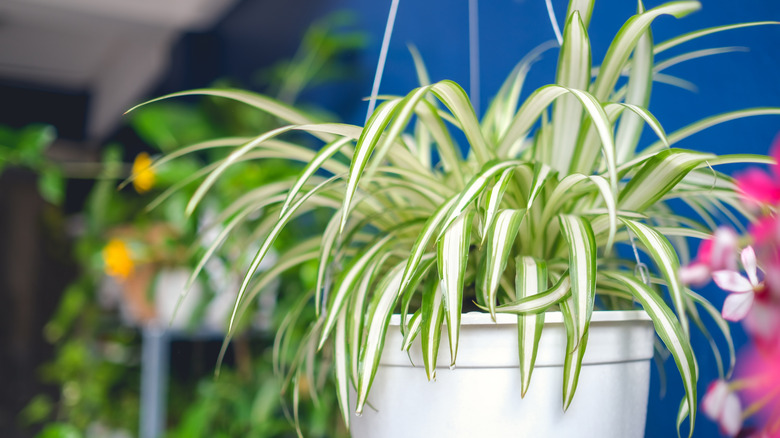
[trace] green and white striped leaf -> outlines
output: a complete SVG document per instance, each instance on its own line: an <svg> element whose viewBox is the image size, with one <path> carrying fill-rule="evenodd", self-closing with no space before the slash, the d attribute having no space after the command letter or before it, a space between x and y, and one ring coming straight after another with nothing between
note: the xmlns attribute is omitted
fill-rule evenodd
<svg viewBox="0 0 780 438"><path fill-rule="evenodd" d="M482 293L487 296L487 304L491 317L495 320L496 299L499 283L503 275L509 255L514 243L526 210L507 209L500 211L492 228L488 230L486 261L484 283L482 287L487 291Z"/></svg>
<svg viewBox="0 0 780 438"><path fill-rule="evenodd" d="M590 82L591 56L591 50L586 28L581 19L579 11L574 10L568 17L564 30L564 36L559 55L556 83L561 86L586 91ZM562 96L553 104L553 130L551 156L551 166L560 173L568 172L578 136L583 107L574 96Z"/></svg>
<svg viewBox="0 0 780 438"><path fill-rule="evenodd" d="M666 281L671 296L682 328L683 333L686 337L690 336L688 320L686 312L684 287L679 277L680 263L676 252L667 238L652 228L642 223L631 220L625 218L621 218L622 221L641 242L657 266Z"/></svg>
<svg viewBox="0 0 780 438"><path fill-rule="evenodd" d="M440 206L424 225L411 249L403 275L401 283L401 293L403 294L408 288L413 276L418 269L421 261L428 245L437 229L441 226L447 214L458 198L454 196L445 203ZM447 228L442 228L446 231Z"/></svg>
<svg viewBox="0 0 780 438"><path fill-rule="evenodd" d="M723 370L722 364L719 364L722 378L727 379L731 378L736 361L736 355L735 348L729 324L722 316L721 312L704 297L687 288L686 295L697 304L701 305L716 324L726 341L729 354L729 366L727 370ZM716 360L721 357L716 353ZM713 347L717 350L717 346L715 344Z"/></svg>
<svg viewBox="0 0 780 438"><path fill-rule="evenodd" d="M343 147L352 140L348 138L342 138L325 146L308 162L296 181L289 189L281 210L279 216L283 216L303 186L314 173L317 172L325 161L330 159Z"/></svg>
<svg viewBox="0 0 780 438"><path fill-rule="evenodd" d="M691 415L689 437L693 435L693 428L695 423L697 400L696 383L698 379L696 362L691 346L677 318L660 296L646 285L634 277L618 272L605 272L606 275L625 284L634 297L641 303L643 308L650 316L654 323L656 332L672 355L681 375L686 393L686 403L694 408L688 410Z"/></svg>
<svg viewBox="0 0 780 438"><path fill-rule="evenodd" d="M361 415L371 386L376 373L384 344L389 319L398 297L404 270L404 263L400 263L390 271L380 286L375 296L373 311L367 323L367 331L365 343L360 356L360 369L358 379L356 413Z"/></svg>
<svg viewBox="0 0 780 438"><path fill-rule="evenodd" d="M457 354L465 275L470 245L470 238L473 219L473 211L469 210L466 214L462 215L452 224L439 241L437 247L437 258L438 274L442 284L448 331L448 335L451 358L450 366L454 366Z"/></svg>
<svg viewBox="0 0 780 438"><path fill-rule="evenodd" d="M522 298L514 302L498 306L495 311L498 313L507 313L520 315L528 313L539 313L544 311L553 305L557 304L568 297L570 294L571 282L567 271L558 281L555 285L545 291L528 297ZM488 310L485 306L480 306L484 310Z"/></svg>
<svg viewBox="0 0 780 438"><path fill-rule="evenodd" d="M362 343L364 318L366 313L366 300L369 295L373 283L379 270L390 256L390 252L385 252L377 258L374 258L361 277L357 286L354 292L352 292L351 302L343 308L349 312L347 322L347 326L349 353L351 360L352 379L356 387L356 379L359 373L359 364L360 350Z"/></svg>
<svg viewBox="0 0 780 438"><path fill-rule="evenodd" d="M761 21L759 22L751 22L719 26L697 30L670 39L661 43L655 45L654 49L654 53L657 54L672 48L689 41L708 35L724 31L742 28L765 25L779 25L780 22L776 21Z"/></svg>
<svg viewBox="0 0 780 438"><path fill-rule="evenodd" d="M606 101L613 89L630 55L641 37L654 19L662 15L671 15L680 18L699 9L701 4L695 1L680 1L667 3L632 17L623 25L611 44L600 67L598 76L592 87L592 93L599 101Z"/></svg>
<svg viewBox="0 0 780 438"><path fill-rule="evenodd" d="M548 85L538 89L529 97L518 111L506 134L499 144L498 149L501 156L508 154L509 149L516 143L517 139L525 136L541 114L552 101L566 93L572 94L578 99L590 118L600 138L601 147L608 171L610 183L616 194L617 180L617 172L615 162L615 149L611 122L604 109L596 98L589 93L579 90L552 85ZM589 152L576 149L574 154L590 156ZM577 162L575 157L572 162Z"/></svg>
<svg viewBox="0 0 780 438"><path fill-rule="evenodd" d="M321 309L326 299L326 287L329 291L332 285L332 266L330 262L332 258L332 251L338 236L338 229L343 211L339 209L334 214L329 221L322 235L322 242L320 250L320 256L318 262L317 279L315 291L315 311L317 316L321 314Z"/></svg>
<svg viewBox="0 0 780 438"><path fill-rule="evenodd" d="M479 174L475 175L457 197L442 225L441 231L436 239L438 240L444 232L462 213L485 189L489 181L496 175L506 170L526 164L523 160L510 160L498 161L496 160L489 163L484 166Z"/></svg>
<svg viewBox="0 0 780 438"><path fill-rule="evenodd" d="M449 80L445 80L437 83L432 86L431 90L436 97L448 108L458 122L470 145L479 164L487 163L494 156L493 152L489 149L468 95L457 83Z"/></svg>
<svg viewBox="0 0 780 438"><path fill-rule="evenodd" d="M562 396L564 413L568 408L573 399L577 387L582 361L586 347L588 338L588 331L582 332L577 326L577 319L575 307L576 298L572 296L560 303L560 307L562 312L567 336L566 350L564 359Z"/></svg>
<svg viewBox="0 0 780 438"><path fill-rule="evenodd" d="M649 104L653 78L653 41L651 29L647 27L638 40L632 56L626 95L624 103L634 105L645 109ZM643 126L641 120L636 114L624 113L621 117L616 136L617 163L621 163L629 159L633 155L640 138ZM644 6L639 0L637 14L645 13Z"/></svg>
<svg viewBox="0 0 780 438"><path fill-rule="evenodd" d="M356 192L360 179L372 153L386 127L395 113L402 100L383 101L371 116L360 136L358 140L354 155L350 164L350 168L342 207L343 213L339 229L339 233L343 233L349 214L352 200Z"/></svg>
<svg viewBox="0 0 780 438"><path fill-rule="evenodd" d="M497 182L487 191L487 201L485 210L483 231L482 234L481 244L482 246L487 238L487 230L491 229L503 197L505 193L514 172L514 168L510 168L503 171L498 178Z"/></svg>
<svg viewBox="0 0 780 438"><path fill-rule="evenodd" d="M529 387L544 323L544 313L530 314L518 315L518 334L519 360L521 376L521 397L524 397ZM516 292L519 299L530 297L546 290L548 281L547 274L547 264L543 261L538 261L531 257L525 256L517 259L516 274Z"/></svg>
<svg viewBox="0 0 780 438"><path fill-rule="evenodd" d="M336 322L340 310L363 276L372 259L377 256L380 252L395 236L391 234L379 240L371 246L345 270L343 277L337 285L336 292L328 306L325 316L325 321L318 346L318 350L322 348Z"/></svg>
<svg viewBox="0 0 780 438"><path fill-rule="evenodd" d="M401 349L408 352L411 347L414 340L421 330L422 324L422 310L418 309L412 316L409 320L404 337L402 343Z"/></svg>
<svg viewBox="0 0 780 438"><path fill-rule="evenodd" d="M402 322L406 321L409 313L409 308L412 300L416 294L418 286L422 280L427 276L430 269L436 261L436 253L427 253L422 258L416 271L412 276L405 290L403 288L400 293L402 293L401 314L400 314ZM401 323L401 332L405 335L406 326Z"/></svg>
<svg viewBox="0 0 780 438"><path fill-rule="evenodd" d="M594 0L570 0L567 13L567 18L570 17L576 11L579 13L582 24L585 29L588 28L591 17L594 4Z"/></svg>
<svg viewBox="0 0 780 438"><path fill-rule="evenodd" d="M311 119L296 109L275 99L255 93L243 90L231 89L196 89L194 90L185 91L170 94L150 100L135 106L128 110L125 114L131 112L140 107L151 103L176 97L200 95L219 97L230 99L252 106L277 117L291 124L305 124L312 123ZM329 139L322 138L328 142Z"/></svg>
<svg viewBox="0 0 780 438"><path fill-rule="evenodd" d="M419 103L429 92L431 86L424 86L416 89L411 92L398 103L397 108L392 112L393 120L388 129L377 146L375 156L366 171L366 175L373 175L377 167L381 164L389 149L397 140L407 126Z"/></svg>
<svg viewBox="0 0 780 438"><path fill-rule="evenodd" d="M618 198L618 205L620 209L642 212L647 208L655 203L671 190L691 171L702 163L714 157L713 155L678 149L667 149L656 154L647 161L638 172L626 185L621 191Z"/></svg>
<svg viewBox="0 0 780 438"><path fill-rule="evenodd" d="M780 108L776 107L756 107L719 114L705 118L677 130L667 136L667 144L661 141L655 142L642 151L641 155L652 153L661 150L669 145L673 145L680 141L706 129L716 125L734 120L757 116L776 115L780 115Z"/></svg>
<svg viewBox="0 0 780 438"><path fill-rule="evenodd" d="M540 193L542 188L547 181L552 171L550 167L545 164L537 161L534 165L534 170L533 177L526 207L527 210L531 210L534 202Z"/></svg>
<svg viewBox="0 0 780 438"><path fill-rule="evenodd" d="M617 206L613 197L611 196L609 184L604 178L598 175L589 176L589 179L598 189L604 201L609 219L609 232L606 244L604 248L604 255L609 255L613 246L617 229Z"/></svg>
<svg viewBox="0 0 780 438"><path fill-rule="evenodd" d="M273 243L294 213L310 198L333 182L340 178L339 176L334 176L322 182L304 195L290 207L286 215L280 218L269 234L265 239L253 259L242 281L231 317L229 325L229 331L233 329L235 322L236 313L252 278Z"/></svg>
<svg viewBox="0 0 780 438"><path fill-rule="evenodd" d="M274 138L293 129L296 126L290 125L274 129L256 137L251 141L230 153L221 163L218 167L211 172L201 184L192 196L187 205L185 211L186 215L191 215L197 206L211 187L215 184L218 178L232 165L238 161L243 156L266 141Z"/></svg>
<svg viewBox="0 0 780 438"><path fill-rule="evenodd" d="M338 400L341 414L347 428L349 430L350 422L349 389L350 382L348 367L347 335L346 324L346 307L339 312L336 328L334 351L334 365Z"/></svg>
<svg viewBox="0 0 780 438"><path fill-rule="evenodd" d="M569 260L569 276L571 281L572 303L572 315L574 319L578 337L584 336L588 328L595 300L595 291L597 260L598 256L595 238L589 221L583 217L571 215L558 215L561 231L568 244Z"/></svg>
<svg viewBox="0 0 780 438"><path fill-rule="evenodd" d="M421 341L423 359L427 377L429 381L435 380L437 360L441 336L442 325L444 317L444 299L441 286L439 281L429 281L424 288L423 299L421 308L422 312Z"/></svg>
<svg viewBox="0 0 780 438"><path fill-rule="evenodd" d="M424 100L422 103L416 107L417 114L426 129L435 141L435 145L439 153L440 159L445 172L454 174L454 179L460 183L464 180L460 166L462 159L459 148L455 144L446 128L443 119L438 115L434 105Z"/></svg>

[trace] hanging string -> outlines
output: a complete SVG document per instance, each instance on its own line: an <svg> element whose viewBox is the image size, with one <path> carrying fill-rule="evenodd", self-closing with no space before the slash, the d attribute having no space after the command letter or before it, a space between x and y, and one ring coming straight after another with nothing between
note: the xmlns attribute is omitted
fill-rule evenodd
<svg viewBox="0 0 780 438"><path fill-rule="evenodd" d="M478 0L469 0L469 51L470 73L470 97L478 119L480 115L480 78L479 55L479 31L478 8Z"/></svg>
<svg viewBox="0 0 780 438"><path fill-rule="evenodd" d="M398 8L399 0L392 0L391 6L388 17L380 52L377 68L374 79L366 118L366 123L376 107L376 101L383 73L390 41Z"/></svg>
<svg viewBox="0 0 780 438"><path fill-rule="evenodd" d="M551 0L545 0L549 16L555 35L558 42L559 46L562 45L563 40L562 36L553 8Z"/></svg>
<svg viewBox="0 0 780 438"><path fill-rule="evenodd" d="M634 270L634 274L640 277L643 282L650 288L651 285L649 270L646 264L641 261L637 247L635 242L633 233L629 230L627 230L634 254L637 263Z"/></svg>

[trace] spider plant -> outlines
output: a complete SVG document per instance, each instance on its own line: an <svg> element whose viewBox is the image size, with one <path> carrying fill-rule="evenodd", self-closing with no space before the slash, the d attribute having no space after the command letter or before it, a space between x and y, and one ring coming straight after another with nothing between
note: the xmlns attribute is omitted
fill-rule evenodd
<svg viewBox="0 0 780 438"><path fill-rule="evenodd" d="M639 1L637 14L629 18L614 38L599 66L594 66L587 32L594 1L573 0L569 6L554 81L519 101L527 71L545 48L538 48L517 64L480 121L464 89L450 80L431 83L415 53L421 86L405 96L386 98L363 126L318 121L268 97L237 90L202 89L165 96L210 95L241 101L284 120L288 125L248 138L213 140L191 146L159 159L157 166L186 153L217 147L233 148L229 155L192 176L204 178L186 208L190 214L224 172L239 161L280 157L303 163L298 177L251 188L223 212L221 240L250 215L260 216L254 232L260 243L241 285L226 343L253 299L275 275L308 261L318 260L317 285L286 318L278 335L278 350L290 349L287 336L300 309L311 304L317 315L290 369L278 368L297 391L302 375L315 382L316 357L332 367L344 422L350 423L350 409L362 412L379 363L390 316L400 312L407 350L415 337L420 336L427 375L432 380L445 319L451 366L456 364L461 313L469 308L517 315L523 394L528 389L546 311L562 311L568 335L562 399L565 410L574 396L593 310L642 308L651 316L658 336L676 361L686 393L678 417L678 428L689 415L691 434L695 423L697 367L689 339L691 322L704 330L699 308L714 319L729 344L729 362L724 365L717 348L713 349L721 374L729 374L735 360L729 330L714 306L679 282L680 257L687 258L686 238L708 238L715 211L752 217L741 205L732 179L712 168L725 163L770 163L768 157L739 154L722 156L673 147L675 143L713 125L733 119L780 112L777 108L746 109L708 118L668 134L647 108L653 82L671 65L722 51L701 51L657 61L669 49L715 32L770 23L750 23L703 29L655 44L649 25L662 14L682 17L700 8L698 1L671 2L646 11ZM333 212L328 225L281 256L273 268L256 276L256 270L283 228L300 226L300 217L322 208ZM697 220L677 215L667 202L680 199L702 215ZM642 250L655 267L651 272L629 250L625 256L614 247L620 242ZM657 141L637 147L646 124ZM307 133L324 146L312 150ZM462 149L455 138L466 138L469 147ZM358 399L349 401L351 385Z"/></svg>

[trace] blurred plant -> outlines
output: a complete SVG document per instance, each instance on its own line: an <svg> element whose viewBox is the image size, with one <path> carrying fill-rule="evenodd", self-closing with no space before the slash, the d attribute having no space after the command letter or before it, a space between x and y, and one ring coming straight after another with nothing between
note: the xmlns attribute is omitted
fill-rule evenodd
<svg viewBox="0 0 780 438"><path fill-rule="evenodd" d="M51 125L35 124L16 130L6 126L0 126L0 175L7 169L13 167L28 169L38 174L38 191L46 201L59 206L64 198L64 188L65 182L61 167L46 157L45 153L56 137L55 129Z"/></svg>
<svg viewBox="0 0 780 438"><path fill-rule="evenodd" d="M75 254L82 275L64 293L57 312L45 328L45 338L55 345L55 359L41 369L41 379L60 386L59 401L42 394L31 401L20 417L28 424L48 422L38 437L129 436L137 435L139 396L139 336L134 326L150 323L167 324L172 316L159 314L159 302L152 297L156 276L174 267L189 267L204 275L191 277L188 283L207 289L190 327L206 322L209 300L221 315L223 327L233 301L231 279L244 271L246 247L253 245L258 218L249 216L216 251L208 265L198 265L219 232L225 200L244 194L252 187L295 176L301 169L283 161L247 162L235 167L204 201L207 208L192 217L181 212L197 186L195 182L204 163L223 159L227 154L218 148L188 155L160 169L150 169L151 158L145 151L136 156L132 165L123 164L122 148L113 144L105 149L95 184L79 217ZM295 427L283 418L286 408L280 395L281 382L273 379L265 351L249 373L226 369L219 379L206 378L191 397L170 397L183 402L169 407L171 418L181 418L181 424L170 431L172 436L295 436ZM179 104L162 105L134 113L130 122L137 135L151 148L166 152L214 135L238 136L279 125L275 118L257 114L248 106L216 100L203 100L197 107ZM264 76L270 81L267 87L291 102L297 100L302 91L318 83L311 82L314 73L330 82L345 77L350 54L364 43L362 34L352 30L349 16L342 13L320 20L311 27L295 57L270 69ZM53 130L41 127L14 134L0 130L0 171L11 163L61 176L39 153L53 141ZM313 418L311 436L333 436L327 423L337 416L333 400L322 400L315 406L303 399L300 414ZM285 274L285 289L307 281L313 285L313 267ZM292 245L304 237L289 231L277 242L279 248ZM116 190L118 181L134 174L133 189ZM265 329L277 325L266 310ZM216 305L219 298L227 298L229 305ZM178 300L179 291L170 291L173 301ZM150 205L149 194L158 197ZM281 306L292 305L282 299Z"/></svg>

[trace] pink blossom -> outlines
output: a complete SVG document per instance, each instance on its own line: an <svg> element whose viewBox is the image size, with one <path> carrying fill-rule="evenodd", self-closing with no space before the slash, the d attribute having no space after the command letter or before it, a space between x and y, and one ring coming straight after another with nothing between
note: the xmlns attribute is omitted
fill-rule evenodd
<svg viewBox="0 0 780 438"><path fill-rule="evenodd" d="M771 295L776 301L780 301L780 218L766 216L750 225L749 232L754 242L759 263L762 266L765 273L765 284Z"/></svg>
<svg viewBox="0 0 780 438"><path fill-rule="evenodd" d="M763 283L759 281L757 274L757 265L755 253L752 247L748 246L741 253L741 260L747 277L741 275L735 270L721 270L713 272L713 279L720 288L726 291L731 292L724 302L722 312L723 317L730 321L741 321L748 313L752 307L755 296L755 292L763 290Z"/></svg>
<svg viewBox="0 0 780 438"><path fill-rule="evenodd" d="M747 170L735 176L738 187L748 201L760 204L777 204L780 200L780 165L776 162L780 160L780 135L776 136L770 151L770 155L776 160L775 164L771 166L771 174L759 169L753 168Z"/></svg>
<svg viewBox="0 0 780 438"><path fill-rule="evenodd" d="M730 437L736 436L742 427L742 409L739 399L734 392L730 389L728 384L725 380L719 379L710 384L702 400L701 407L704 414L709 418L717 423L722 433Z"/></svg>
<svg viewBox="0 0 780 438"><path fill-rule="evenodd" d="M751 309L744 319L742 324L758 348L765 351L780 348L780 306L774 303L772 303L768 294L757 294Z"/></svg>
<svg viewBox="0 0 780 438"><path fill-rule="evenodd" d="M747 406L756 407L758 411L756 418L762 432L753 436L771 438L780 438L780 419L778 415L780 411L780 365L780 348L775 348L768 350L750 349L741 354L739 365L740 379L746 383L740 392Z"/></svg>
<svg viewBox="0 0 780 438"><path fill-rule="evenodd" d="M713 234L711 238L705 240L701 243L696 257L690 265L680 268L680 275L681 281L685 284L692 284L698 286L702 286L709 281L714 271L723 270L735 270L737 265L736 260L738 236L733 229L726 227L719 227Z"/></svg>

